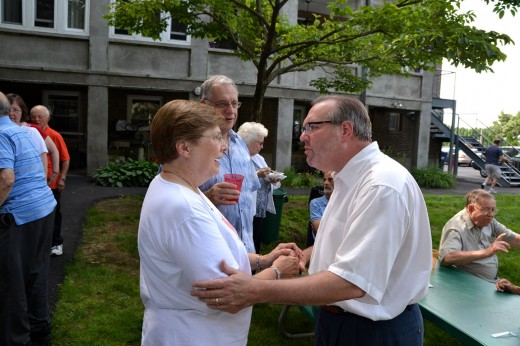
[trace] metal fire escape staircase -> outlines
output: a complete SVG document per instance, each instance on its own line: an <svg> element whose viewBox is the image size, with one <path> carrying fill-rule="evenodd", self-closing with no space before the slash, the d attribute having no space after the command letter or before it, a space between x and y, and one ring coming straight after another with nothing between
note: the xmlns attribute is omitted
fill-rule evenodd
<svg viewBox="0 0 520 346"><path fill-rule="evenodd" d="M468 125L459 117L457 122L464 122L465 126L471 130L473 136L463 136L455 135L455 153L461 150L473 161L473 165L478 166L481 170L485 170L485 162L482 158L481 155L486 147L491 145L494 140L485 137L475 129ZM513 187L520 186L520 172L517 168L507 163L503 163L501 168L502 172L502 177L498 182L499 185L503 187ZM446 126L438 116L436 110L433 109L431 119L431 137L433 138L437 137L450 138L451 133L451 129ZM509 146L508 142L504 139L501 139L502 146ZM494 138L501 138L489 128L487 129L497 137ZM455 155L455 159L456 161L459 155ZM477 149L477 152L476 152L471 149ZM455 160L455 166L457 163ZM506 154L505 156L509 158Z"/></svg>

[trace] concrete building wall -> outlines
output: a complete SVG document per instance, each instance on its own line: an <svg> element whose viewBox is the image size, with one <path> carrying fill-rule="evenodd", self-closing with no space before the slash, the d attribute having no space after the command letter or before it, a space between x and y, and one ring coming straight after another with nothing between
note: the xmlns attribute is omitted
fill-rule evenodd
<svg viewBox="0 0 520 346"><path fill-rule="evenodd" d="M0 57L0 66L12 66L48 70L56 69L63 70L79 70L86 71L89 67L89 44L87 39L83 37L71 37L60 35L49 36L45 35L23 32L10 31L0 31L0 41L5 48L1 50Z"/></svg>
<svg viewBox="0 0 520 346"><path fill-rule="evenodd" d="M188 78L190 71L190 58L191 50L187 47L172 47L156 46L152 44L136 44L126 41L110 42L108 49L108 71L128 74L131 70L133 75L139 76L158 77L163 77Z"/></svg>
<svg viewBox="0 0 520 346"><path fill-rule="evenodd" d="M113 37L106 21L102 17L110 0L90 1L90 14L88 34L66 34L37 32L0 27L0 41L10 49L0 50L0 84L8 82L10 87L16 90L32 90L28 98L37 100L45 90L54 88L61 90L80 88L85 108L81 116L85 127L76 136L85 142L79 147L86 148L86 169L89 174L106 163L107 153L110 149L110 134L117 119L126 119L126 110L114 107L110 94L122 98L118 104L125 104L127 95L158 95L164 103L175 97L199 100L193 92L209 75L225 74L236 81L244 105L240 111L241 117L247 117L246 105L251 103L256 83L256 69L252 63L240 60L227 50L210 48L206 39L193 39L187 44L171 44L138 41ZM371 88L367 92L366 102L369 109L375 110L374 127L377 136L399 143L409 147L409 165L426 166L429 140L429 114L431 110L431 92L433 81L430 73L418 73L409 77L385 76L375 79ZM277 170L282 170L292 164L294 142L292 136L295 104L306 105L319 94L309 85L310 81L324 74L322 68L305 72L289 73L273 81L266 92L266 103L264 107L264 118L270 132L267 140L271 143L262 153ZM405 117L408 112L417 112L413 124L406 124L400 136L394 137L380 128L382 109L396 109ZM285 12L294 22L298 12L298 2L289 2ZM352 67L353 73L360 74L359 68ZM396 108L395 101L402 105Z"/></svg>

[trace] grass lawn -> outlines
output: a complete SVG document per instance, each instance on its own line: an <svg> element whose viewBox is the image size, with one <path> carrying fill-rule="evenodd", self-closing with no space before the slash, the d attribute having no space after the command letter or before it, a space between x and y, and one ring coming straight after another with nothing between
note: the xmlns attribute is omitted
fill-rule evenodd
<svg viewBox="0 0 520 346"><path fill-rule="evenodd" d="M139 294L139 262L136 239L138 221L142 197L125 197L117 199L102 201L89 210L85 227L83 242L73 261L67 268L66 277L60 291L60 296L53 318L54 345L140 345L141 328L143 309ZM294 340L287 339L278 332L277 323L282 306L267 304L260 304L254 307L248 345L314 345L312 338ZM303 247L306 237L306 224L308 219L307 196L290 197L284 208L279 241L284 242L294 241ZM438 248L442 227L449 218L464 207L464 197L459 195L426 195L431 225L433 247ZM499 213L496 219L517 232L520 228L520 220L516 217L520 199L520 195L509 195L501 194L496 196ZM520 282L520 273L517 269L520 261L520 252L514 249L507 254L499 254L501 275L516 283ZM459 345L456 340L429 322L425 320L425 345ZM305 332L314 330L309 319L297 309L292 308L287 320L286 329L292 332ZM267 252L276 244L268 244L261 250Z"/></svg>

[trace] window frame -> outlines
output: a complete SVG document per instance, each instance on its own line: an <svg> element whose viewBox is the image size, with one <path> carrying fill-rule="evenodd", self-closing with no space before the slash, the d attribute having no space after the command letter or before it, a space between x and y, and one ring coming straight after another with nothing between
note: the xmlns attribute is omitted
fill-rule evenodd
<svg viewBox="0 0 520 346"><path fill-rule="evenodd" d="M161 96L145 95L133 94L131 95L127 95L127 115L126 120L128 125L133 126L136 124L132 124L132 111L133 105L139 101L144 101L157 102L159 107L159 108L163 106L164 102L163 97ZM150 124L147 125L151 125L151 118L150 120Z"/></svg>
<svg viewBox="0 0 520 346"><path fill-rule="evenodd" d="M3 11L5 4L5 2L10 0L1 0L2 5L0 7L0 27L35 32L45 32L80 35L88 35L89 33L90 0L85 0L84 21L84 29L72 28L68 28L68 20L69 0L54 0L54 10L53 27L44 27L36 26L36 0L22 0L22 8L21 23L5 22L3 21L4 15Z"/></svg>
<svg viewBox="0 0 520 346"><path fill-rule="evenodd" d="M55 109L49 109L51 114L51 118L54 122L54 127L52 128L56 130L62 134L72 135L74 136L83 135L82 116L82 97L81 92L77 91L57 90L49 90L47 89L42 91L42 99L43 103L46 107L50 107L50 100L53 97L77 97L77 113L74 115L67 114L65 115L60 114L58 115L55 114ZM56 126L57 119L61 119L73 118L77 118L77 128L71 131L69 130L63 130Z"/></svg>
<svg viewBox="0 0 520 346"><path fill-rule="evenodd" d="M399 112L389 112L388 115L388 127L389 131L400 131L401 129L401 113Z"/></svg>
<svg viewBox="0 0 520 346"><path fill-rule="evenodd" d="M172 32L172 19L166 13L161 13L161 18L167 18L168 23L166 28L160 35L159 42L163 43L181 45L191 45L191 36L184 32L186 38L185 40L179 39L175 39L171 38L172 34L178 34L181 32ZM132 33L117 33L116 30L126 30L112 26L110 26L109 35L111 38L118 39L135 41L136 40L144 42L158 42L150 37L145 37L140 34ZM113 3L118 0L111 0L111 3Z"/></svg>

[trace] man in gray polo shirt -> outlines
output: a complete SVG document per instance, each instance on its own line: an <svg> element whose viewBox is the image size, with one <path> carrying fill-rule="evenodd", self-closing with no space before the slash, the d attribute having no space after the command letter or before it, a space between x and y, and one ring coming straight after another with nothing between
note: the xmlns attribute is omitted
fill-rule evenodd
<svg viewBox="0 0 520 346"><path fill-rule="evenodd" d="M498 263L497 252L507 252L510 247L520 248L520 236L497 221L494 217L498 212L494 196L485 190L477 189L466 193L466 207L449 220L444 226L440 243L439 260L441 265L448 266L452 265L491 282L495 282L498 290L517 293L518 287L513 285L506 280L498 278Z"/></svg>

